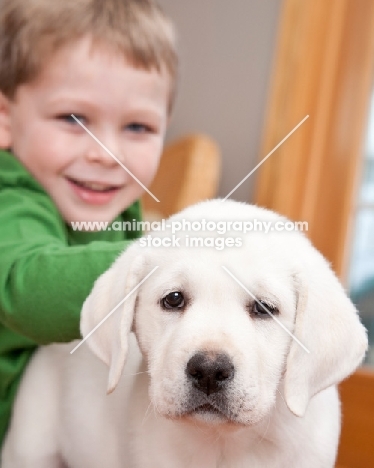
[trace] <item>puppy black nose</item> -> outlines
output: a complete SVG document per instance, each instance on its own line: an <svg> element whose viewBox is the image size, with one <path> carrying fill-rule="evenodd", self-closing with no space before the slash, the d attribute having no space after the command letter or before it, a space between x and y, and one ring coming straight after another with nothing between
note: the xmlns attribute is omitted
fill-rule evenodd
<svg viewBox="0 0 374 468"><path fill-rule="evenodd" d="M187 376L198 390L203 392L208 396L213 393L218 392L224 388L225 384L233 378L234 374L234 366L228 356L222 353L208 352L198 352L190 358L187 364L186 369Z"/></svg>

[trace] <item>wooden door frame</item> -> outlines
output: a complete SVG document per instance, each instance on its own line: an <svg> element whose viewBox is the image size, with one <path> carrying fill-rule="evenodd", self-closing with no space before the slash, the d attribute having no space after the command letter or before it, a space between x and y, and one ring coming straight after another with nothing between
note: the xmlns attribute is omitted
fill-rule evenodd
<svg viewBox="0 0 374 468"><path fill-rule="evenodd" d="M308 119L263 165L259 171L255 196L255 203L275 210L295 220L309 222L309 236L317 248L325 255L341 278L345 278L352 223L353 208L361 168L363 144L372 87L374 56L374 1L367 0L284 0L278 36L276 55L271 83L262 149L260 159L269 152L308 114Z"/></svg>

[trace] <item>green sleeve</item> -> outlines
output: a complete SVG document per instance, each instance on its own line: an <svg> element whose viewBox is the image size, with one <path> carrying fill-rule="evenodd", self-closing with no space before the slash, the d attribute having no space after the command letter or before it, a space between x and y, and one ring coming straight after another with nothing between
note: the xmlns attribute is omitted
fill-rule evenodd
<svg viewBox="0 0 374 468"><path fill-rule="evenodd" d="M28 199L24 193L8 190L0 191L0 321L6 326L40 344L69 341L80 337L79 320L81 307L98 276L106 270L130 241L121 241L115 242L97 241L84 245L68 246L66 227L52 204L45 195L37 194Z"/></svg>

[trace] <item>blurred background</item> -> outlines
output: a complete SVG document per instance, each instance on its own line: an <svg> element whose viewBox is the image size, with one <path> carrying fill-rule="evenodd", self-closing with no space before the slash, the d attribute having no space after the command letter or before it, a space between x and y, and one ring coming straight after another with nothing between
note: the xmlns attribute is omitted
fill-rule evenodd
<svg viewBox="0 0 374 468"><path fill-rule="evenodd" d="M178 34L181 59L181 72L177 101L168 135L170 141L182 135L194 132L204 132L214 138L222 152L222 171L218 194L223 197L227 195L257 163L261 146L264 120L282 2L277 0L190 0L186 2L171 0L159 0L160 4L175 22ZM235 192L235 199L244 201L253 196L255 178L250 178Z"/></svg>
<svg viewBox="0 0 374 468"><path fill-rule="evenodd" d="M187 2L160 0L161 4L177 25L181 57L181 74L179 92L167 141L172 141L192 133L202 133L210 137L219 147L221 162L220 180L214 194L224 198L307 114L308 119L260 168L231 195L233 199L260 204L282 213L295 220L309 221L308 236L330 262L357 306L369 333L371 347L363 367L343 384L340 389L343 402L343 430L337 466L341 468L374 468L374 85L374 0L214 0L191 0Z"/></svg>

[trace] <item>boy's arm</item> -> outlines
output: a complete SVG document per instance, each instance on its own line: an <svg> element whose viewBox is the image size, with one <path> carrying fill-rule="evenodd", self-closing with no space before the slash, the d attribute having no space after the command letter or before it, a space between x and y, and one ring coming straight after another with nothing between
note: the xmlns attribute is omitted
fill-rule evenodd
<svg viewBox="0 0 374 468"><path fill-rule="evenodd" d="M119 254L131 241L110 242L100 241L84 245L68 246L66 242L66 227L59 217L55 207L50 201L49 207L45 197L39 200L28 200L14 192L8 194L4 191L0 196L0 321L8 327L40 344L45 344L58 341L69 341L80 337L79 328L80 310L97 277L107 269Z"/></svg>

